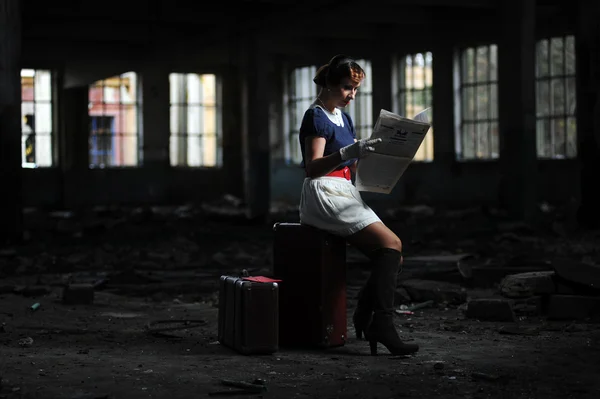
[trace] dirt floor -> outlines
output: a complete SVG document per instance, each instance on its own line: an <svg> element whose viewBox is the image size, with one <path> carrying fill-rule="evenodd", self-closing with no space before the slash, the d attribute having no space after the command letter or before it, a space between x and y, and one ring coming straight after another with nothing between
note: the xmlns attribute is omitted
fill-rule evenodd
<svg viewBox="0 0 600 399"><path fill-rule="evenodd" d="M218 277L222 274L239 274L245 268L255 275L268 274L271 266L272 221L295 220L294 212L278 213L265 225L246 222L219 206L141 209L103 208L78 215L37 210L26 211L27 242L0 250L0 398L192 398L222 395L233 397L299 398L599 398L600 389L600 323L589 320L548 320L544 315L520 315L516 322L494 322L465 318L464 307L454 301L438 301L409 315L397 315L396 323L402 337L420 343L421 349L415 357L390 357L383 347L377 357L370 356L367 342L356 340L352 325L348 323L349 342L343 347L326 350L281 349L273 355L243 356L217 343ZM485 208L445 212L424 206L381 213L384 219L403 240L406 256L473 253L480 264L534 264L560 256L588 262L599 259L599 233L580 231L572 225L568 212L547 209L535 227L507 221L500 213ZM68 282L98 282L93 305L66 305L61 302L62 288ZM355 294L366 271L365 260L348 248L348 317L355 306ZM484 287L461 283L459 273L447 274L466 298L498 295L494 284ZM233 388L222 385L222 379L251 382L261 378L267 389L257 394L232 394ZM407 277L426 277L408 269ZM184 330L178 320L190 321ZM173 326L174 330L156 331Z"/></svg>

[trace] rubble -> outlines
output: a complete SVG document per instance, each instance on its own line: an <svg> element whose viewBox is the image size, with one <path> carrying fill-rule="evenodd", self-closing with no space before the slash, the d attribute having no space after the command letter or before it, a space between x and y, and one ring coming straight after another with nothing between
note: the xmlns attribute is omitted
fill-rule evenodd
<svg viewBox="0 0 600 399"><path fill-rule="evenodd" d="M598 290L598 295L600 295L600 264L588 262L578 262L568 259L557 259L553 261L553 267L557 275L563 280L580 285L582 285L594 290Z"/></svg>
<svg viewBox="0 0 600 399"><path fill-rule="evenodd" d="M450 283L438 281L412 279L401 282L401 287L407 291L413 303L414 302L425 302L431 300L437 303L441 303L445 302L449 304L459 305L465 302L467 298L467 294L466 289L458 285Z"/></svg>
<svg viewBox="0 0 600 399"><path fill-rule="evenodd" d="M543 272L534 272L514 274L505 277L500 284L500 292L505 296L509 298L526 298L534 295L547 294L551 294L555 293L556 289L553 277L555 273L552 271L545 271Z"/></svg>

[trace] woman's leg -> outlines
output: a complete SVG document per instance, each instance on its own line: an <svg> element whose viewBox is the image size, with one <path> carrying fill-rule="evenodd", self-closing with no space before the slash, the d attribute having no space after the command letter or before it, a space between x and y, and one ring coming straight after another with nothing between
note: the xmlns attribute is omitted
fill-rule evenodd
<svg viewBox="0 0 600 399"><path fill-rule="evenodd" d="M399 238L386 226L382 222L377 222L370 225L356 233L346 238L349 243L354 246L367 256L372 257L374 251L380 248L390 248L402 252L402 244ZM371 290L372 282L370 278L361 288L358 294L358 302L352 317L357 339L362 339L363 333L365 334L372 320L373 308Z"/></svg>
<svg viewBox="0 0 600 399"><path fill-rule="evenodd" d="M388 228L381 221L370 225L359 232L347 238L348 242L358 248L372 260L372 271L359 299L359 303L353 318L358 337L360 331L365 331L365 336L370 342L372 355L377 353L377 342L382 343L393 355L401 355L413 353L419 349L417 345L402 343L393 324L394 299L397 277L402 261L402 244L400 239Z"/></svg>
<svg viewBox="0 0 600 399"><path fill-rule="evenodd" d="M368 256L374 250L382 248L389 248L402 252L402 243L395 233L381 222L377 222L371 224L353 235L346 237L347 242L359 249L362 252Z"/></svg>

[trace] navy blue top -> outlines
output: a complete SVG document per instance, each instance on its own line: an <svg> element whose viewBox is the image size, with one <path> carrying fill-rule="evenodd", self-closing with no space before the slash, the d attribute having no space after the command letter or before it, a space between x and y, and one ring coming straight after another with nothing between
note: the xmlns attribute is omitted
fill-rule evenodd
<svg viewBox="0 0 600 399"><path fill-rule="evenodd" d="M337 152L341 148L354 143L356 137L356 133L351 119L349 115L342 111L341 113L344 121L344 126L339 126L330 120L323 109L317 106L308 109L305 113L300 127L299 138L302 160L301 166L305 167L305 138L311 136L316 136L326 138L326 144L324 150L324 156ZM344 162L340 167L352 165L357 159L351 159Z"/></svg>

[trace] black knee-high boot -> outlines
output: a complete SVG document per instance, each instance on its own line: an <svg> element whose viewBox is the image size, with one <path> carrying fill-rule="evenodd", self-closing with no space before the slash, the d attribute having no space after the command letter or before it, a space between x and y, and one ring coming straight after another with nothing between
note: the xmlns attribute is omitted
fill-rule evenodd
<svg viewBox="0 0 600 399"><path fill-rule="evenodd" d="M372 260L373 266L372 273L367 284L367 289L370 295L373 312L373 318L366 332L366 338L369 342L372 356L377 354L377 343L381 343L389 350L392 355L406 355L418 351L419 346L415 344L408 344L401 341L396 330L393 322L394 312L394 295L396 287L397 276L400 268L401 254L399 251L389 248L382 248L373 252Z"/></svg>

